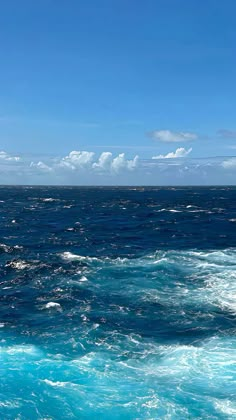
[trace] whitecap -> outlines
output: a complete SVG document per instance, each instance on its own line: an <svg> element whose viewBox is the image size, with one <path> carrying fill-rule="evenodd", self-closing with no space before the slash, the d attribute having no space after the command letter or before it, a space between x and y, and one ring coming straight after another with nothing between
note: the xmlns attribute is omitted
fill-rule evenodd
<svg viewBox="0 0 236 420"><path fill-rule="evenodd" d="M82 282L87 282L88 280L86 276L82 276L79 281Z"/></svg>
<svg viewBox="0 0 236 420"><path fill-rule="evenodd" d="M169 212L176 213L180 213L183 211L175 209L171 209L161 208L163 209L155 210L153 211L156 212Z"/></svg>
<svg viewBox="0 0 236 420"><path fill-rule="evenodd" d="M0 249L7 253L11 252L12 248L9 246L5 244L0 244Z"/></svg>
<svg viewBox="0 0 236 420"><path fill-rule="evenodd" d="M65 260L72 261L88 261L86 262L98 261L98 258L95 257L83 256L76 254L74 254L70 252L65 252L61 254L60 253L61 258Z"/></svg>
<svg viewBox="0 0 236 420"><path fill-rule="evenodd" d="M46 202L52 202L61 201L59 199L51 198L42 198L41 201Z"/></svg>
<svg viewBox="0 0 236 420"><path fill-rule="evenodd" d="M55 387L64 387L68 385L69 384L71 383L67 382L55 381L56 382L46 379L45 379L41 381L43 382L50 386Z"/></svg>
<svg viewBox="0 0 236 420"><path fill-rule="evenodd" d="M35 267L29 263L25 262L27 261L19 260L15 260L17 261L12 261L6 264L6 267L10 267L17 270L23 270L27 268L31 268L31 269Z"/></svg>
<svg viewBox="0 0 236 420"><path fill-rule="evenodd" d="M61 305L59 303L55 302L49 302L45 305L45 309L53 309L60 310L61 312L62 308Z"/></svg>
<svg viewBox="0 0 236 420"><path fill-rule="evenodd" d="M46 384L55 388L62 388L69 387L71 388L78 387L78 385L71 382L54 381L52 381L49 379L42 379L42 383L43 382Z"/></svg>

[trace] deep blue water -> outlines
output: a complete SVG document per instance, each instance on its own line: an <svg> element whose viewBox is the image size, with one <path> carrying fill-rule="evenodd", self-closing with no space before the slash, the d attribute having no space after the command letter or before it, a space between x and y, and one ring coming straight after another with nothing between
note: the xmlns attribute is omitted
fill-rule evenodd
<svg viewBox="0 0 236 420"><path fill-rule="evenodd" d="M0 194L0 346L0 419L28 420L41 419L65 420L70 419L236 419L236 328L236 187L207 188L140 188L0 187Z"/></svg>

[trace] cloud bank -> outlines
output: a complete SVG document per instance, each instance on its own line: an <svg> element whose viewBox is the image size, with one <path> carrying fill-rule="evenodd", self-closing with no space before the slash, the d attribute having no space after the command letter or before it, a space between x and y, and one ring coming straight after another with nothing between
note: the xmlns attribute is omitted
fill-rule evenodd
<svg viewBox="0 0 236 420"><path fill-rule="evenodd" d="M18 156L12 155L4 151L0 151L0 184L31 185L199 185L236 184L236 157L195 159L188 156L191 152L191 148L187 149L179 147L173 152L162 155L155 156L151 159L140 159L137 155L130 159L123 153L115 155L108 151L103 151L98 157L94 152L88 151L72 151L66 155L61 157L42 156L37 159L27 156Z"/></svg>

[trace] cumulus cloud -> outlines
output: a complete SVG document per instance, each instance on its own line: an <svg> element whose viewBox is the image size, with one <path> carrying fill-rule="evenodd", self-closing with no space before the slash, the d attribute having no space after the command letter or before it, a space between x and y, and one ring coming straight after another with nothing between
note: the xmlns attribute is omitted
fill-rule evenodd
<svg viewBox="0 0 236 420"><path fill-rule="evenodd" d="M225 139L225 138L230 139L236 139L236 130L221 129L219 130L218 130L217 134L220 138Z"/></svg>
<svg viewBox="0 0 236 420"><path fill-rule="evenodd" d="M131 171L137 167L138 163L138 158L137 154L133 160L126 160L125 155L126 154L122 153L120 154L112 160L111 165L111 171L115 173L119 173L122 170L126 169L130 171Z"/></svg>
<svg viewBox="0 0 236 420"><path fill-rule="evenodd" d="M19 161L20 159L21 158L17 156L13 156L8 154L4 151L0 151L0 159L3 161Z"/></svg>
<svg viewBox="0 0 236 420"><path fill-rule="evenodd" d="M77 172L97 173L118 174L127 171L132 171L138 166L139 160L138 156L136 156L130 160L126 158L124 153L122 153L117 156L113 157L112 152L102 152L96 161L94 152L82 151L71 151L68 155L53 162L45 163L41 161L37 163L31 162L30 167L34 167L40 171L49 171L54 170L57 174L63 170Z"/></svg>
<svg viewBox="0 0 236 420"><path fill-rule="evenodd" d="M181 132L176 132L169 130L155 130L150 133L150 136L154 139L158 141L170 143L173 142L183 142L192 141L198 138L197 134L191 132L187 132L179 131Z"/></svg>
<svg viewBox="0 0 236 420"><path fill-rule="evenodd" d="M98 160L98 161L93 163L93 168L97 170L101 170L101 171L105 170L105 171L110 169L111 167L113 158L112 157L112 153L110 152L102 152L100 156Z"/></svg>
<svg viewBox="0 0 236 420"><path fill-rule="evenodd" d="M163 159L178 158L182 158L187 156L191 153L192 149L193 148L189 148L187 151L185 148L177 148L175 152L171 152L165 155L163 155L153 156L152 159Z"/></svg>
<svg viewBox="0 0 236 420"><path fill-rule="evenodd" d="M231 169L236 170L236 157L234 157L229 159L228 159L222 162L222 164L221 164L224 169L229 169L229 170Z"/></svg>
<svg viewBox="0 0 236 420"><path fill-rule="evenodd" d="M82 151L73 151L67 156L61 159L59 163L59 166L74 170L85 169L92 171L102 172L119 173L123 170L128 170L130 171L137 167L138 163L138 156L136 156L131 160L127 160L124 153L122 153L117 156L113 158L112 152L102 152L97 161L96 161L94 157L95 156L94 152Z"/></svg>
<svg viewBox="0 0 236 420"><path fill-rule="evenodd" d="M84 169L89 168L92 164L94 156L94 152L82 151L71 151L67 157L62 158L59 164L63 167L63 166L74 170L79 169Z"/></svg>

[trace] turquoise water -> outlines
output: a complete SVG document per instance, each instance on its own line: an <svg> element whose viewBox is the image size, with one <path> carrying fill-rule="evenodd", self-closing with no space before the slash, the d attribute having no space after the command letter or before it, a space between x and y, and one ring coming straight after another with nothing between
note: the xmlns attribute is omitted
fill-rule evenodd
<svg viewBox="0 0 236 420"><path fill-rule="evenodd" d="M127 188L123 189L83 188L1 188L0 193L1 206L0 219L1 238L0 323L1 343L0 350L0 419L225 419L236 419L236 344L235 325L236 303L236 205L234 188Z"/></svg>

